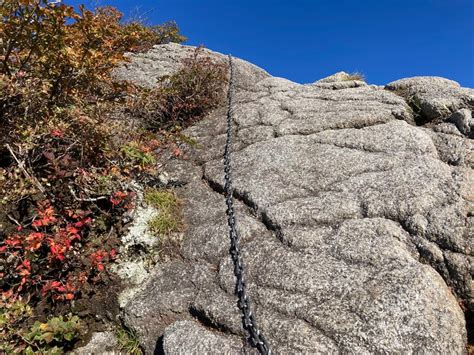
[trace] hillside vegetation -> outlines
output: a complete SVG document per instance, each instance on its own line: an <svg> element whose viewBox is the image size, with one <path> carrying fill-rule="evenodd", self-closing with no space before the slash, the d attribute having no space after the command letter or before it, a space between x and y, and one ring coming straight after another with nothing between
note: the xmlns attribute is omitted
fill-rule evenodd
<svg viewBox="0 0 474 355"><path fill-rule="evenodd" d="M146 182L158 173L156 163L161 153L168 150L178 157L181 153L177 144L182 137L180 129L198 119L219 104L226 79L225 68L200 55L199 49L194 56L183 61L182 70L162 80L156 89L143 89L128 83L113 81L112 70L126 60L125 53L148 50L154 45L185 40L173 22L151 27L138 22L124 22L121 13L111 6L90 10L82 6L77 10L62 3L52 4L44 0L5 0L0 4L0 185L0 352L40 352L59 353L72 348L76 342L95 326L94 312L117 312L110 300L110 293L117 283L107 266L119 257L120 238L126 229L126 217L135 207L135 192L132 182Z"/></svg>

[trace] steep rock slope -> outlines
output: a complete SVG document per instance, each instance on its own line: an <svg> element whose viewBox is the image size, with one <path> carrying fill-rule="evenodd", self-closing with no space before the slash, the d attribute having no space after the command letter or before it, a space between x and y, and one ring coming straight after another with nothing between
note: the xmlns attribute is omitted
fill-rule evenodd
<svg viewBox="0 0 474 355"><path fill-rule="evenodd" d="M462 88L447 79L425 77L405 79L380 87L346 79L341 73L316 83L303 85L273 77L247 62L237 60L236 131L233 159L238 228L241 234L249 289L260 326L275 353L349 352L354 353L390 352L463 353L467 339L465 319L461 307L474 310L472 280L473 248L474 156L469 136L473 126L474 90ZM125 322L136 330L147 353L236 353L250 351L245 344L240 317L233 294L234 286L225 213L222 156L225 138L225 109L219 109L185 132L198 141L198 148L188 149L188 160L171 160L164 168L171 179L185 184L176 191L184 201L184 214L187 227L180 259L156 266L143 288L124 308ZM132 62L117 72L117 77L149 86L155 84L155 77L171 73L178 68L179 59L193 52L193 47L172 44L156 47L148 53L131 56ZM222 54L205 51L216 60L227 60Z"/></svg>

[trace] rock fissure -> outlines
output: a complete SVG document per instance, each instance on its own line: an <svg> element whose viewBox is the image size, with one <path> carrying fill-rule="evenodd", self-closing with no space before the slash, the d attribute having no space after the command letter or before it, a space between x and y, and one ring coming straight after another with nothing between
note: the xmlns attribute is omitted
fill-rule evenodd
<svg viewBox="0 0 474 355"><path fill-rule="evenodd" d="M260 209L256 203L250 199L248 195L240 193L238 190L234 189L234 198L246 206L248 210L248 215L253 217L256 221L260 223L271 233L279 240L283 243L283 239L281 236L281 228L271 220L265 212ZM203 173L203 179L212 190L220 195L224 195L224 187L216 182L209 179Z"/></svg>

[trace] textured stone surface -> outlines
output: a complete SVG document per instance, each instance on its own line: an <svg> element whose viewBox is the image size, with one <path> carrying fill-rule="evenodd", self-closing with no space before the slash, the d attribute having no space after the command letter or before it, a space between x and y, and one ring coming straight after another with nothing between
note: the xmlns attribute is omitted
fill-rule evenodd
<svg viewBox="0 0 474 355"><path fill-rule="evenodd" d="M474 121L472 112L468 109L464 108L457 111L449 117L449 120L454 123L460 132L466 135L469 135L474 128Z"/></svg>
<svg viewBox="0 0 474 355"><path fill-rule="evenodd" d="M366 86L367 84L365 83L360 75L352 75L345 72L339 72L327 77L319 80L312 84L312 85L317 87L337 90L340 89L344 89L354 87Z"/></svg>
<svg viewBox="0 0 474 355"><path fill-rule="evenodd" d="M198 323L190 321L183 321L175 323L166 329L163 340L163 349L165 354L180 354L189 353L191 349L194 354L206 354L218 351L219 353L224 354L238 353L242 346L242 341L237 337L230 339L216 332L208 330L199 325Z"/></svg>
<svg viewBox="0 0 474 355"><path fill-rule="evenodd" d="M426 114L453 113L464 106L472 92L442 78L411 78L390 84L387 90L376 86L340 87L297 84L284 79L271 77L245 62L236 61L240 87L236 95L235 119L236 127L233 161L238 228L241 235L249 289L260 326L275 353L463 353L466 340L466 327L459 301L469 308L473 306L472 274L474 223L474 208L472 143L452 124L422 127L415 126L412 103L391 91L401 89L425 99ZM136 330L147 353L237 353L249 350L242 341L244 336L233 292L234 286L225 215L222 157L225 134L225 109L219 109L185 132L198 141L197 148L186 149L187 160L172 160L164 167L170 179L186 183L176 191L185 202L183 212L187 226L180 259L157 265L142 288L124 308L124 321ZM124 74L149 85L148 76L164 73L189 47L173 46L156 47L150 54L135 57Z"/></svg>
<svg viewBox="0 0 474 355"><path fill-rule="evenodd" d="M113 332L97 332L92 334L92 338L86 346L75 349L73 352L70 352L71 355L117 355L121 354L117 347L118 345L117 340Z"/></svg>
<svg viewBox="0 0 474 355"><path fill-rule="evenodd" d="M442 119L446 118L459 109L465 108L474 107L474 89L460 87L458 83L444 78L436 77L414 77L399 80L389 83L385 88L396 92L410 100L416 107L425 120Z"/></svg>

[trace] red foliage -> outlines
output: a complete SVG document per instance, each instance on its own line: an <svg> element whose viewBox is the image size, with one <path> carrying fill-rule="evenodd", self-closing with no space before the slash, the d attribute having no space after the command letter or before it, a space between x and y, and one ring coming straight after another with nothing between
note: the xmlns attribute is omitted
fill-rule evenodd
<svg viewBox="0 0 474 355"><path fill-rule="evenodd" d="M102 245L97 246L90 242L87 238L93 219L84 210L67 210L59 214L48 201L40 202L36 211L37 217L31 224L35 231L22 229L23 233L16 233L9 235L0 242L0 254L4 254L3 259L7 261L6 273L2 273L2 295L7 298L14 299L21 295L27 295L31 297L50 297L55 301L68 301L73 299L82 286L86 283L93 283L97 280L96 275L104 271L106 264L114 260L116 256L115 249L105 250ZM131 194L122 192L114 194L121 202Z"/></svg>

